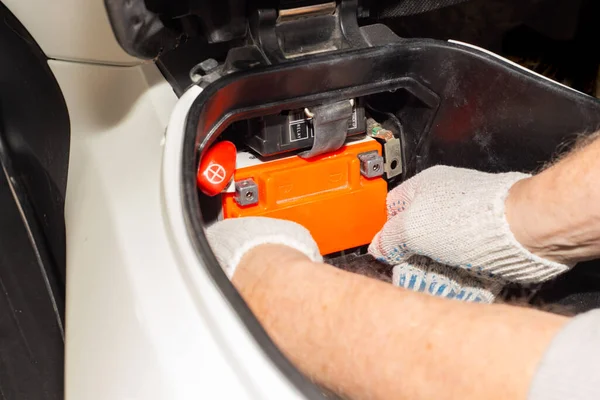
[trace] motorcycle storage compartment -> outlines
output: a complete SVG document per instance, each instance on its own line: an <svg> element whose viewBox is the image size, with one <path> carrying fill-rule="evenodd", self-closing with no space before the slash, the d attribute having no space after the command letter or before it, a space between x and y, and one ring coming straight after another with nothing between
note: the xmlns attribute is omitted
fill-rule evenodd
<svg viewBox="0 0 600 400"><path fill-rule="evenodd" d="M422 39L414 39L388 45L302 58L277 65L262 67L225 76L207 87L194 102L188 114L185 134L181 186L188 231L198 256L210 270L217 284L231 286L217 263L203 234L203 225L213 219L208 212L207 199L197 192L195 181L198 158L232 122L345 99L360 98L371 103L380 111L394 115L401 122L404 159L403 180L432 165L443 164L492 172L517 171L533 172L552 159L559 145L572 142L579 135L593 132L600 124L600 103L595 99L550 81L485 51L461 44ZM566 290L576 293L578 288L567 286Z"/></svg>

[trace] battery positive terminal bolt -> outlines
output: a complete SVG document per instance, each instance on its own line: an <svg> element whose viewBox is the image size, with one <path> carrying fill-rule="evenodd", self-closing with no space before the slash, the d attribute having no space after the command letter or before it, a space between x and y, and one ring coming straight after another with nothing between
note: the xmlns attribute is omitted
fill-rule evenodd
<svg viewBox="0 0 600 400"><path fill-rule="evenodd" d="M250 178L236 182L235 183L235 201L241 206L247 206L257 204L259 200L258 185Z"/></svg>
<svg viewBox="0 0 600 400"><path fill-rule="evenodd" d="M361 174L366 178L375 178L383 175L384 171L384 161L383 157L379 155L377 151L371 151L369 152L357 154L360 161L360 170Z"/></svg>

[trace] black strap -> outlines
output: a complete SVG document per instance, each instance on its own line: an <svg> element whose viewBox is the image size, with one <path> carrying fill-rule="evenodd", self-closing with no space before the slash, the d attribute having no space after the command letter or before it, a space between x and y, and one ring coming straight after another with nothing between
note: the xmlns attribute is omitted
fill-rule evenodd
<svg viewBox="0 0 600 400"><path fill-rule="evenodd" d="M319 105L310 109L315 114L312 120L314 136L314 140L312 148L299 154L300 157L309 158L322 154L336 150L342 147L346 139L349 121L352 115L353 109L353 103L349 100L345 100L334 103Z"/></svg>

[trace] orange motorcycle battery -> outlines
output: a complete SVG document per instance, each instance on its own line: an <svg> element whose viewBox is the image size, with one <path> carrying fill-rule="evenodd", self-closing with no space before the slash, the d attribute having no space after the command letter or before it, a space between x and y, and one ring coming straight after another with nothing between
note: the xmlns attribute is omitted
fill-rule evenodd
<svg viewBox="0 0 600 400"><path fill-rule="evenodd" d="M379 172L383 169L380 143L370 138L347 144L337 151L309 159L294 156L264 161L247 152L238 153L233 181L222 196L223 218L261 216L289 220L299 223L308 229L319 246L321 254L325 255L368 244L386 221L386 206L387 184Z"/></svg>

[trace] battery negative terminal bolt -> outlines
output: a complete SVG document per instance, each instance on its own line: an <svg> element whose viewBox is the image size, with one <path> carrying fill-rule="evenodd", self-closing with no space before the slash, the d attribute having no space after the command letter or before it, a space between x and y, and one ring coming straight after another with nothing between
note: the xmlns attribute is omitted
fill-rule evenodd
<svg viewBox="0 0 600 400"><path fill-rule="evenodd" d="M256 183L250 178L236 182L235 183L235 201L241 206L247 206L257 204L259 199L258 191L258 187Z"/></svg>
<svg viewBox="0 0 600 400"><path fill-rule="evenodd" d="M377 151L368 152L357 154L360 161L360 171L363 176L367 178L373 178L381 176L384 172L383 167L384 161L383 157L379 155Z"/></svg>

